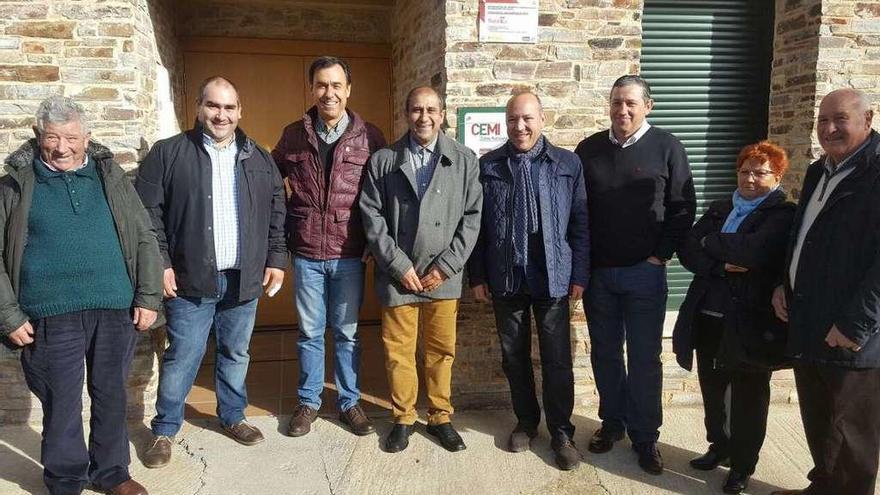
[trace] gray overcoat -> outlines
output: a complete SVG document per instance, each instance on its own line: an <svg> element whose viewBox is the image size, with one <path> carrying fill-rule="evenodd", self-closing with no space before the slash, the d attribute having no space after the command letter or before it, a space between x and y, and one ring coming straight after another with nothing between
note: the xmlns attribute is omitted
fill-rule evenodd
<svg viewBox="0 0 880 495"><path fill-rule="evenodd" d="M430 186L420 202L417 193L415 176L407 152L409 134L405 135L389 147L372 154L360 198L360 207L369 248L376 260L375 287L381 304L390 307L439 299L455 299L461 297L462 271L476 242L480 228L482 195L477 158L472 151L441 133L435 149L440 155ZM421 278L432 264L450 278L432 292L414 293L404 288L401 283L402 277L412 266Z"/></svg>

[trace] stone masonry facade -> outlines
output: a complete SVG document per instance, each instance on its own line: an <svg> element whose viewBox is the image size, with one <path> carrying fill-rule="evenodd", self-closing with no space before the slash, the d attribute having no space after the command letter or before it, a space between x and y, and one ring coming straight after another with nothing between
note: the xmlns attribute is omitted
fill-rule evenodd
<svg viewBox="0 0 880 495"><path fill-rule="evenodd" d="M110 146L125 169L133 169L155 140L186 125L181 37L191 36L245 37L391 44L395 138L406 130L402 101L410 87L429 84L446 96L449 134L454 135L459 106L502 106L513 92L524 89L535 91L544 102L549 140L571 149L585 136L608 127L607 92L616 76L639 71L643 0L541 0L538 44L479 44L477 28L478 0L402 0L358 6L297 0L195 1L151 0L16 0L0 2L0 160L31 136L36 104L53 93L76 97L89 111L94 139ZM795 199L805 166L820 153L814 123L820 98L836 87L851 86L865 90L876 103L880 97L880 1L830 0L777 0L768 133L791 153L793 169L784 184ZM460 309L459 341L454 376L456 406L506 406L507 392L490 306L474 303L467 290ZM40 421L39 405L27 390L15 355L0 354L0 424ZM140 341L129 382L132 417L151 416L157 378L156 350L146 334ZM580 405L594 406L598 402L589 362L589 343L583 311L579 305L573 309L571 336L575 351L576 396ZM664 403L671 405L691 405L700 401L697 377L674 364L668 339L664 341ZM773 374L773 401L796 401L791 371ZM171 126L159 123L170 114ZM198 21L211 14L211 22Z"/></svg>

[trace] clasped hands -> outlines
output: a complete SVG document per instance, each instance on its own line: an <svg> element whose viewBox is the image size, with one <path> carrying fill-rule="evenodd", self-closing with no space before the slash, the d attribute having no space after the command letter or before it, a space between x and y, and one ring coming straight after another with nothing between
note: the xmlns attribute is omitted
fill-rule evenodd
<svg viewBox="0 0 880 495"><path fill-rule="evenodd" d="M407 289L414 292L431 292L437 288L448 279L445 273L432 264L428 269L424 276L420 277L417 274L414 267L410 267L404 274L401 280L402 285Z"/></svg>

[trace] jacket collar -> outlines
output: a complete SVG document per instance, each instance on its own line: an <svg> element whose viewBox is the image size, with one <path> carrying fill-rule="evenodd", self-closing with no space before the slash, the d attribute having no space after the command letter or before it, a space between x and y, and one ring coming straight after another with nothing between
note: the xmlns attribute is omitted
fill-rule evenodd
<svg viewBox="0 0 880 495"><path fill-rule="evenodd" d="M241 159L249 157L253 153L256 146L255 142L245 133L241 127L235 129L235 138L239 153L239 158ZM198 149L204 150L204 145L203 141L204 129L200 122L196 121L194 127L186 132L188 139L194 143Z"/></svg>
<svg viewBox="0 0 880 495"><path fill-rule="evenodd" d="M394 154L394 160L390 172L399 171L405 175L414 193L418 191L415 174L409 164L407 150L410 145L409 130L403 136L390 146ZM455 150L454 141L441 132L438 136L435 146L435 152L439 154L438 166L447 166L452 165L455 157L454 148Z"/></svg>
<svg viewBox="0 0 880 495"><path fill-rule="evenodd" d="M552 162L560 162L563 160L562 149L552 144L548 137L544 134L545 148L543 155ZM493 161L506 160L508 157L507 147L508 141L499 147L483 155L484 161Z"/></svg>
<svg viewBox="0 0 880 495"><path fill-rule="evenodd" d="M366 131L365 121L355 112L347 108L345 110L349 118L349 123L347 128L340 137L338 142L350 136L358 135ZM302 119L304 128L311 139L317 137L315 125L319 118L316 106L312 106L307 110Z"/></svg>

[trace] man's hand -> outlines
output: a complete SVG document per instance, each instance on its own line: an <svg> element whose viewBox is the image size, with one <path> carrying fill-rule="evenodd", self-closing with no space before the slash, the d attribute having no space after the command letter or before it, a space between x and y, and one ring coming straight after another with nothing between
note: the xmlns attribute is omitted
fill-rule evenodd
<svg viewBox="0 0 880 495"><path fill-rule="evenodd" d="M655 256L650 256L645 260L648 262L654 265L661 266L665 266L666 262Z"/></svg>
<svg viewBox="0 0 880 495"><path fill-rule="evenodd" d="M584 287L576 284L571 284L569 290L569 298L573 300L578 300L582 298L584 291Z"/></svg>
<svg viewBox="0 0 880 495"><path fill-rule="evenodd" d="M825 339L825 341L829 347L841 347L852 351L857 352L862 348L840 332L836 325L832 325L832 326Z"/></svg>
<svg viewBox="0 0 880 495"><path fill-rule="evenodd" d="M401 282L405 288L413 292L423 292L423 287L419 278L414 269L414 267L410 267L404 274L401 280Z"/></svg>
<svg viewBox="0 0 880 495"><path fill-rule="evenodd" d="M33 328L29 321L25 321L22 325L12 332L8 334L8 339L14 344L18 346L24 346L34 342L33 336L34 332Z"/></svg>
<svg viewBox="0 0 880 495"><path fill-rule="evenodd" d="M728 272L739 273L749 272L748 268L728 263L725 263L724 266L724 270Z"/></svg>
<svg viewBox="0 0 880 495"><path fill-rule="evenodd" d="M139 307L134 307L132 322L138 331L145 331L149 329L152 324L156 321L158 315L157 311Z"/></svg>
<svg viewBox="0 0 880 495"><path fill-rule="evenodd" d="M488 285L484 283L473 287L472 289L475 300L482 303L487 303L491 301L491 294L488 288Z"/></svg>
<svg viewBox="0 0 880 495"><path fill-rule="evenodd" d="M784 287L781 285L775 288L772 295L771 302L776 315L781 321L786 322L789 320L788 309Z"/></svg>
<svg viewBox="0 0 880 495"><path fill-rule="evenodd" d="M265 292L269 297L273 297L282 287L284 276L284 270L277 268L271 268L267 267L264 271L264 277L261 285L265 288Z"/></svg>
<svg viewBox="0 0 880 495"><path fill-rule="evenodd" d="M177 297L177 288L175 274L173 268L165 268L163 275L163 293L164 297L169 298L173 298Z"/></svg>
<svg viewBox="0 0 880 495"><path fill-rule="evenodd" d="M434 290L440 286L448 277L440 270L435 266L432 265L424 276L419 279L424 291L429 292Z"/></svg>

